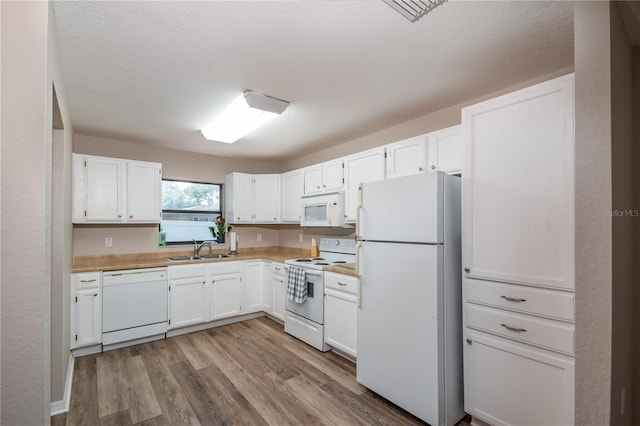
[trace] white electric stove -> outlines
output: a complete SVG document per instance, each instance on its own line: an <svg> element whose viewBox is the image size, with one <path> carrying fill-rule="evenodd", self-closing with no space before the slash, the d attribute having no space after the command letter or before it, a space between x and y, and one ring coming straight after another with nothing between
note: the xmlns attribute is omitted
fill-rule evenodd
<svg viewBox="0 0 640 426"><path fill-rule="evenodd" d="M320 238L319 257L286 260L285 263L291 267L301 268L304 272L304 277L307 288L307 297L303 303L297 303L287 297L285 301L285 331L321 351L326 351L330 348L324 343L324 268L333 265L343 265L355 262L355 251L356 243L354 239ZM287 287L291 283L287 279ZM288 277L292 275L290 271Z"/></svg>

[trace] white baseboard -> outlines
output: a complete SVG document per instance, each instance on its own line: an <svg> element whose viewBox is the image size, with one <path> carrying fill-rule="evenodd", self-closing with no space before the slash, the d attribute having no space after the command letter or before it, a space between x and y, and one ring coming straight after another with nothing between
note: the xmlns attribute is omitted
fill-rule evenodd
<svg viewBox="0 0 640 426"><path fill-rule="evenodd" d="M75 358L74 358L73 354L70 354L67 374L63 399L59 401L55 401L50 404L50 415L52 416L68 412L69 411L71 391L72 384L73 378L74 362Z"/></svg>

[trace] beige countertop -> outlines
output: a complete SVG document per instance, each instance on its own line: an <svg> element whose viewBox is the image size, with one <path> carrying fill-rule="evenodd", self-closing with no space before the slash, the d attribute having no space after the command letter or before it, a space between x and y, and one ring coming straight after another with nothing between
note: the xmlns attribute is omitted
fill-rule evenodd
<svg viewBox="0 0 640 426"><path fill-rule="evenodd" d="M302 249L272 246L273 247L245 248L236 255L218 259L203 259L188 261L168 261L168 257L187 256L192 254L193 250L169 251L163 251L159 252L88 256L76 256L73 261L72 272L76 273L135 269L161 267L189 264L224 262L238 260L264 260L280 262L290 259L310 256L310 250ZM355 275L355 264L347 264L343 266L331 266L324 270L350 275ZM226 250L214 250L212 254L227 254Z"/></svg>

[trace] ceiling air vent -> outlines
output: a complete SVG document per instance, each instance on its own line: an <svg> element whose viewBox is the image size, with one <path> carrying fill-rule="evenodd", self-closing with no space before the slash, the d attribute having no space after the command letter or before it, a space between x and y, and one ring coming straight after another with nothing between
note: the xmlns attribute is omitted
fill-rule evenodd
<svg viewBox="0 0 640 426"><path fill-rule="evenodd" d="M415 22L435 8L448 0L382 0L411 22Z"/></svg>

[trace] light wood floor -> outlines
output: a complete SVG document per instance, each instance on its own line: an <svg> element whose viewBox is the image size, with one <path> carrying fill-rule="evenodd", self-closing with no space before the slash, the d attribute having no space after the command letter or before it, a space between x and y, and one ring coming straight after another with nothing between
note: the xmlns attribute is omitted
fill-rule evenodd
<svg viewBox="0 0 640 426"><path fill-rule="evenodd" d="M76 358L69 413L52 417L52 425L255 425L369 425L419 425L424 423L360 385L355 381L355 364L331 352L322 353L284 333L281 325L265 316L257 319L95 355Z"/></svg>

